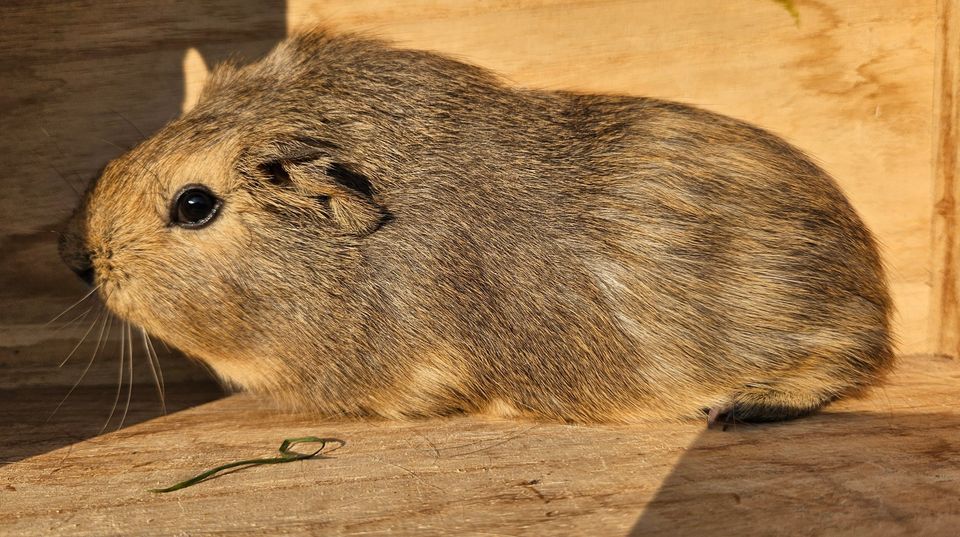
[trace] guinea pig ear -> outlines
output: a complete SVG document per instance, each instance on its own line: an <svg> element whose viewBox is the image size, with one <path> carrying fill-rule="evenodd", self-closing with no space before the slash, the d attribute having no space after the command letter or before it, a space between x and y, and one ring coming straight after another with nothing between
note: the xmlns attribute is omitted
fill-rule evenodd
<svg viewBox="0 0 960 537"><path fill-rule="evenodd" d="M209 100L222 88L226 86L237 77L239 70L237 66L229 60L227 60L215 66L210 73L202 88L198 100L198 104Z"/></svg>
<svg viewBox="0 0 960 537"><path fill-rule="evenodd" d="M366 235L375 231L382 225L390 220L392 216L386 209L376 202L372 185L368 177L355 171L345 164L334 162L330 162L324 170L326 176L336 185L335 194L330 197L329 202L330 211L334 219L343 228L361 235Z"/></svg>
<svg viewBox="0 0 960 537"><path fill-rule="evenodd" d="M327 206L330 219L340 228L347 232L361 236L367 235L375 231L391 218L390 213L376 202L373 186L369 178L343 163L331 161L327 158L312 158L306 155L297 155L265 163L259 167L272 184L292 190L303 195L320 201Z"/></svg>

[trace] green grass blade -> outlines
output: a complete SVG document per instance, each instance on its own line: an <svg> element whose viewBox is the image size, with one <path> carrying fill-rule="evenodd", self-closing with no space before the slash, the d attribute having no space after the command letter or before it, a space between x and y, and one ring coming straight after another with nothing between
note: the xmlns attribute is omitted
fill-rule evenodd
<svg viewBox="0 0 960 537"><path fill-rule="evenodd" d="M328 439L311 436L283 440L278 450L280 456L272 458L248 459L225 464L201 473L193 477L165 488L149 489L150 492L159 493L167 493L186 488L209 479L214 478L223 471L239 467L248 467L262 465L286 463L314 458L326 447ZM302 443L319 443L320 447L311 453L302 453L291 451L291 448Z"/></svg>

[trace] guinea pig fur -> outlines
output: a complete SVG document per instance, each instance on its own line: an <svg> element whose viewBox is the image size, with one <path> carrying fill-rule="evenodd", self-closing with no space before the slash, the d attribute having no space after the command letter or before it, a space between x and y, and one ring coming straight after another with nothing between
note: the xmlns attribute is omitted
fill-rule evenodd
<svg viewBox="0 0 960 537"><path fill-rule="evenodd" d="M513 88L484 69L429 52L396 49L376 39L314 31L292 36L260 62L243 67L221 65L213 72L197 106L106 167L79 207L60 250L71 268L91 276L110 311L209 365L225 382L324 415L405 418L467 412L574 422L617 422L702 416L706 408L749 421L798 417L875 384L892 365L891 303L875 241L832 179L796 148L751 124L689 106L655 99Z"/></svg>

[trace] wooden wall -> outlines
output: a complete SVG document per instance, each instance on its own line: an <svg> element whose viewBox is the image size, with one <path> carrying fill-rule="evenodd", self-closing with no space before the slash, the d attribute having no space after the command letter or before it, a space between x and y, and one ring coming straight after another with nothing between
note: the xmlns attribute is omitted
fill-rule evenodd
<svg viewBox="0 0 960 537"><path fill-rule="evenodd" d="M835 176L882 243L898 310L897 327L901 353L958 353L955 228L957 92L957 12L955 0L827 0L815 1L729 0L721 3L696 0L494 0L471 2L451 0L290 0L284 1L90 0L36 3L5 2L0 8L0 329L0 387L72 383L86 364L92 346L61 370L57 365L87 328L81 324L63 329L43 324L82 295L83 288L57 260L55 230L69 216L76 194L104 163L193 103L208 67L235 52L252 59L264 53L289 30L316 24L375 32L407 46L437 50L492 68L521 86L649 95L691 103L754 122L783 136L809 153ZM109 347L88 374L88 383L116 383L116 347ZM168 378L192 378L204 374L175 356L164 359Z"/></svg>

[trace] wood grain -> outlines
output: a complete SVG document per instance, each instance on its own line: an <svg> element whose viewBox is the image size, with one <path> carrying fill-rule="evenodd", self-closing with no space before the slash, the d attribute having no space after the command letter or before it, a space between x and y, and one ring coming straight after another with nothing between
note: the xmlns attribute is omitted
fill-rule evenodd
<svg viewBox="0 0 960 537"><path fill-rule="evenodd" d="M937 72L934 96L934 114L935 122L934 161L935 201L933 215L933 264L932 268L933 290L930 315L932 347L934 352L956 357L960 356L960 289L957 284L960 273L960 232L957 227L959 208L957 202L960 197L960 3L956 0L941 0L938 4L937 56L935 62Z"/></svg>
<svg viewBox="0 0 960 537"><path fill-rule="evenodd" d="M274 411L248 396L233 396L0 467L0 535L195 535L199 534L274 535L805 535L953 535L960 524L960 401L960 363L937 357L907 357L890 385L866 400L843 403L818 416L786 423L705 431L703 423L587 427L463 418L402 423L327 422ZM150 494L146 489L172 483L229 460L271 455L283 438L301 435L336 437L347 443L324 459L244 470L168 495ZM103 408L71 407L70 412L86 414Z"/></svg>

